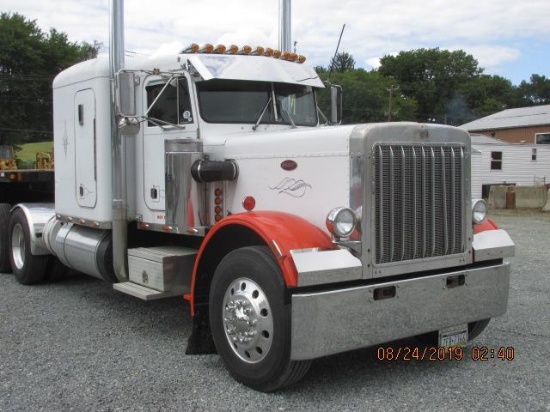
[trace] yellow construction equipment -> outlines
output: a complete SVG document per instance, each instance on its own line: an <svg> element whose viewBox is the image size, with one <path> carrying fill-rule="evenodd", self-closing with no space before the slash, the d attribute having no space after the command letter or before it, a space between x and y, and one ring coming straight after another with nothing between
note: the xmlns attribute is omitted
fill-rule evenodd
<svg viewBox="0 0 550 412"><path fill-rule="evenodd" d="M17 165L14 154L13 147L9 145L0 145L0 170L17 170Z"/></svg>
<svg viewBox="0 0 550 412"><path fill-rule="evenodd" d="M35 168L38 169L43 170L47 170L54 169L54 154L53 150L50 152L38 152L36 153L36 157Z"/></svg>

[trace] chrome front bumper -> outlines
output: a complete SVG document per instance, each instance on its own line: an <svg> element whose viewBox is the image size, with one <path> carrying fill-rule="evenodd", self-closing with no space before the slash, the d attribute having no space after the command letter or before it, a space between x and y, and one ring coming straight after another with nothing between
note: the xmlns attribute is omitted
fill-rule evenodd
<svg viewBox="0 0 550 412"><path fill-rule="evenodd" d="M387 342L478 320L490 318L504 314L507 308L510 278L510 268L508 262L503 264L411 279L316 293L297 293L292 296L292 338L291 359L296 360L306 360Z"/></svg>

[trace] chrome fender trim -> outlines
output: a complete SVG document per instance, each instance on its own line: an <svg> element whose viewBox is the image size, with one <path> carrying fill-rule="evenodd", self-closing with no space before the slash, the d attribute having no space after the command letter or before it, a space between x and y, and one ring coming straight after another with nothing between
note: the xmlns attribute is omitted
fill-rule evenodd
<svg viewBox="0 0 550 412"><path fill-rule="evenodd" d="M34 255L45 255L50 254L42 239L43 229L45 225L55 214L55 205L50 203L38 203L34 204L16 204L11 210L12 212L17 209L21 209L25 214L29 228L31 253Z"/></svg>
<svg viewBox="0 0 550 412"><path fill-rule="evenodd" d="M515 244L505 230L499 229L497 230L492 230L484 231L474 235L473 247L474 253L474 261L476 262L489 260L500 259L507 257L511 257L515 255Z"/></svg>
<svg viewBox="0 0 550 412"><path fill-rule="evenodd" d="M343 249L323 251L315 249L299 249L295 250L291 250L291 255L298 273L298 286L310 286L323 284L344 282L345 281L358 280L362 278L362 263L347 250Z"/></svg>

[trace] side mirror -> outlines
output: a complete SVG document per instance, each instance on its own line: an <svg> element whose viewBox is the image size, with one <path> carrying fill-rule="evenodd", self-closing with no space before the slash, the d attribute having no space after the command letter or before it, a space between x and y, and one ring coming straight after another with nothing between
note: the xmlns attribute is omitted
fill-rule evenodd
<svg viewBox="0 0 550 412"><path fill-rule="evenodd" d="M342 91L342 87L337 85L331 85L331 109L330 118L331 124L340 124L342 120L342 98L343 94Z"/></svg>
<svg viewBox="0 0 550 412"><path fill-rule="evenodd" d="M124 117L136 116L135 79L135 72L121 71L116 75L116 106L117 114Z"/></svg>

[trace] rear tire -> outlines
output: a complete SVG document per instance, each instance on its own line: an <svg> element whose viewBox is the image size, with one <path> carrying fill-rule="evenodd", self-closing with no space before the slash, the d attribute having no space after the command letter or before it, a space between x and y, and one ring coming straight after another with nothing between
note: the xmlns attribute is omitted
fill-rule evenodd
<svg viewBox="0 0 550 412"><path fill-rule="evenodd" d="M9 204L2 203L0 206L0 273L7 273L11 272L11 268L9 254L9 233L10 211L11 208Z"/></svg>
<svg viewBox="0 0 550 412"><path fill-rule="evenodd" d="M47 263L50 257L49 255L32 255L31 251L29 226L24 212L17 208L11 215L9 227L9 256L12 270L18 282L25 285L35 284L42 281L45 276Z"/></svg>
<svg viewBox="0 0 550 412"><path fill-rule="evenodd" d="M285 304L285 286L279 266L267 247L246 247L230 252L222 261L215 272L210 291L210 325L214 342L218 352L230 373L236 380L254 389L265 392L271 392L294 383L303 377L309 369L311 361L294 361L290 360L291 336L291 318L290 305Z"/></svg>

